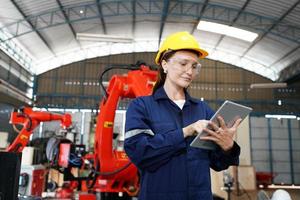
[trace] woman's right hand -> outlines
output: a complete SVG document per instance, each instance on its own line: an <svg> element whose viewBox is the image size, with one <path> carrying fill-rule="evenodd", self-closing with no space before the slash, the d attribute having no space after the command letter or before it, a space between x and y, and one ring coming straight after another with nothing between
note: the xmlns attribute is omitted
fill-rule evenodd
<svg viewBox="0 0 300 200"><path fill-rule="evenodd" d="M183 130L184 138L189 137L187 136L192 136L197 135L197 134L202 132L207 126L209 122L208 120L199 120L187 126L182 129Z"/></svg>

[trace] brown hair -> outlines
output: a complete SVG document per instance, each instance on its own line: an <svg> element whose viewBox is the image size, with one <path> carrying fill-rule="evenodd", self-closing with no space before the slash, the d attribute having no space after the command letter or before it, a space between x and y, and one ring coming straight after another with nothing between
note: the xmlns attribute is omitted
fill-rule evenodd
<svg viewBox="0 0 300 200"><path fill-rule="evenodd" d="M153 90L152 94L154 94L158 88L162 87L164 85L166 78L166 73L165 73L163 68L161 64L161 63L164 59L166 61L173 56L176 52L177 51L171 50L167 50L167 51L163 53L159 62L160 64L158 68L158 75L157 80L153 88Z"/></svg>

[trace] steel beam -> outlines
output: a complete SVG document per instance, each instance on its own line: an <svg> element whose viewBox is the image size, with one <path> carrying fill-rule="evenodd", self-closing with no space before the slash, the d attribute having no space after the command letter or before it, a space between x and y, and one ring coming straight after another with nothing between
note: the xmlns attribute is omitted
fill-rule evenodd
<svg viewBox="0 0 300 200"><path fill-rule="evenodd" d="M136 0L132 0L132 36L134 37L135 30L136 24Z"/></svg>
<svg viewBox="0 0 300 200"><path fill-rule="evenodd" d="M280 72L280 77L278 79L279 82L286 82L286 81L290 82L292 81L293 83L294 78L295 78L300 75L300 59L294 62L290 65L284 69ZM299 48L300 47L296 48L299 49Z"/></svg>
<svg viewBox="0 0 300 200"><path fill-rule="evenodd" d="M272 134L272 128L271 119L268 118L267 120L268 124L268 143L269 159L269 165L270 171L273 175L274 171L273 162L274 161L273 158L273 149ZM274 180L272 175L272 183L274 183Z"/></svg>
<svg viewBox="0 0 300 200"><path fill-rule="evenodd" d="M289 149L289 154L290 164L289 162L290 168L291 180L291 184L296 184L295 179L295 172L294 167L295 165L293 157L293 151L294 153L293 144L292 127L291 123L291 119L289 119L287 120L288 124L288 135L289 147L288 151Z"/></svg>
<svg viewBox="0 0 300 200"><path fill-rule="evenodd" d="M229 25L230 26L234 25L244 11L249 3L250 3L251 0L247 0L244 4L243 6L239 11L236 16ZM222 41L224 39L225 35L221 35L221 36L216 44L213 49L212 52L216 50L217 49L219 45Z"/></svg>
<svg viewBox="0 0 300 200"><path fill-rule="evenodd" d="M100 0L96 0L98 12L99 12L99 17L102 25L103 33L106 34L107 34L106 26L103 14L102 13L102 8Z"/></svg>
<svg viewBox="0 0 300 200"><path fill-rule="evenodd" d="M22 66L26 69L32 74L33 74L32 67L32 58L21 48L13 41L11 40L7 40L7 36L5 37L4 38L5 33L4 32L0 30L0 47L6 54L10 56L14 59Z"/></svg>
<svg viewBox="0 0 300 200"><path fill-rule="evenodd" d="M240 15L239 19L235 24L248 30L262 33L263 35L266 33L300 44L300 28L295 26L290 26L288 33L286 30L286 23L282 23L281 19L276 19L255 14L243 11L239 14L240 9L226 7L208 3L205 8L205 12L201 15L197 9L200 5L204 6L206 3L199 3L195 1L185 1L175 0L171 2L176 6L174 9L168 11L168 16L172 17L183 16L192 21L200 17L206 20L220 22L225 24L229 24L234 20L236 16ZM27 26L25 18L13 23L0 28L0 30L8 28L15 31L11 33L13 35L5 40L7 40L39 30L41 30L56 26L62 25L67 23L70 24L91 19L101 18L100 14L94 10L97 6L97 2L96 1L92 3L88 2L84 4L67 7L63 8L63 12L66 17L65 19L61 17L61 8L30 16L27 19L31 21L37 21L42 20L46 22L41 24L35 29L30 28L24 29L19 29L20 26ZM133 1L129 0L120 1L108 0L101 2L101 6L106 8L105 13L101 13L103 18L110 18L116 16L132 16L134 11L130 8ZM136 3L136 9L135 16L141 15L144 16L150 15L163 16L165 11L162 7L166 4L161 4L161 0L141 0ZM88 15L84 14L82 15L78 14L80 10L84 10L90 14ZM270 23L273 28L270 30ZM186 7L190 9L180 9Z"/></svg>
<svg viewBox="0 0 300 200"><path fill-rule="evenodd" d="M66 21L68 25L71 30L72 33L75 40L81 49L82 47L80 43L76 38L76 32L70 21L69 16L60 1L61 0L56 0L56 1L59 6L60 10L63 14Z"/></svg>
<svg viewBox="0 0 300 200"><path fill-rule="evenodd" d="M168 13L170 1L168 0L164 0L162 13L161 17L160 26L159 36L158 45L160 45L161 40L163 31L167 16L168 16Z"/></svg>
<svg viewBox="0 0 300 200"><path fill-rule="evenodd" d="M191 34L193 34L197 27L199 22L200 21L202 17L209 2L209 0L205 0L204 4L202 5L200 4L199 3L197 8L198 10L201 5L202 7L198 17L197 18L197 19L192 29Z"/></svg>
<svg viewBox="0 0 300 200"><path fill-rule="evenodd" d="M21 8L16 2L15 0L11 0L11 1L15 7L17 9L24 19L25 20L26 20L31 27L33 31L37 32L36 33L43 42L52 53L52 54L56 56L56 54L48 42L44 37L39 31L38 29L37 31L35 25L31 22Z"/></svg>
<svg viewBox="0 0 300 200"><path fill-rule="evenodd" d="M241 57L244 57L252 48L268 34L278 25L279 25L280 22L290 13L291 13L291 11L297 7L300 2L300 0L299 0L291 6L280 18L273 23L271 25L267 30L263 32L263 34L258 37L247 49L245 52L244 51ZM298 38L300 36L299 34ZM298 42L300 42L299 40Z"/></svg>
<svg viewBox="0 0 300 200"><path fill-rule="evenodd" d="M299 48L300 50L300 45L296 46L296 47L292 49L288 52L285 54L280 58L274 62L269 66L271 66L275 65L280 62L286 58L290 55L297 51Z"/></svg>

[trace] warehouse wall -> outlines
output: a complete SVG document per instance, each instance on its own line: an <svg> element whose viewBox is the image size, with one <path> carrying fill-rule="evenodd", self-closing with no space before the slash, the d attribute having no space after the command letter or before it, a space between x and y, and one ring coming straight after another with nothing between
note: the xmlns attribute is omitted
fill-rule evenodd
<svg viewBox="0 0 300 200"><path fill-rule="evenodd" d="M267 172L275 175L272 182L279 184L300 184L300 145L299 147L300 139L300 121L295 119L269 119L261 117L251 117L250 120L252 160L252 163L255 167L257 172Z"/></svg>
<svg viewBox="0 0 300 200"><path fill-rule="evenodd" d="M0 103L0 141L1 144L0 147L1 148L7 147L8 142L11 142L15 138L17 134L13 129L12 125L10 123L9 125L10 114L13 109L13 106L8 104Z"/></svg>
<svg viewBox="0 0 300 200"><path fill-rule="evenodd" d="M27 70L7 55L1 50L0 51L0 80L2 79L22 91L27 91L30 87L30 82L32 82L32 76L28 70Z"/></svg>
<svg viewBox="0 0 300 200"><path fill-rule="evenodd" d="M37 80L37 88L36 97L38 106L48 107L91 108L96 108L103 94L100 89L99 82L99 77L105 67L112 64L117 65L130 64L135 63L135 54L112 56L108 56L100 58L96 58L75 63L61 67L62 68L55 69L40 75ZM113 74L121 74L127 72L124 70L113 70L104 75L104 80L108 81ZM150 57L146 54L142 55L138 58L149 62Z"/></svg>
<svg viewBox="0 0 300 200"><path fill-rule="evenodd" d="M31 73L26 69L25 69L1 50L0 51L0 137L1 143L0 147L7 146L7 142L13 141L17 134L13 129L11 124L9 124L10 114L13 109L28 104L30 99L25 96L27 92L32 89L33 81L33 77Z"/></svg>
<svg viewBox="0 0 300 200"><path fill-rule="evenodd" d="M242 146L241 164L244 166L254 165L257 172L263 171L280 174L273 180L275 184L281 182L290 183L296 183L296 180L300 180L299 175L300 172L298 160L294 157L300 157L294 143L299 143L299 134L294 126L296 122L291 122L291 129L287 126L282 126L284 138L275 139L278 126L276 122L268 124L265 118L260 116L267 113L291 113L300 114L299 93L300 85L294 84L287 88L279 89L251 89L249 84L256 83L270 83L271 81L259 75L237 67L208 59L201 60L203 66L201 70L200 75L192 84L189 89L192 96L206 100L213 109L217 109L224 100L228 99L248 105L254 108L249 123L244 124L241 132L238 137L238 141ZM133 64L140 58L150 65L154 66L153 59L155 53L135 53L133 54L115 55L87 60L63 66L45 73L38 76L38 82L36 94L36 106L41 107L76 108L88 108L92 109L97 108L100 100L103 94L98 83L99 76L106 66L111 65ZM271 139L276 147L281 145L284 150L276 150L273 145L271 149L264 139L260 137L266 134L269 135L272 129L276 130ZM116 69L111 71L104 76L104 80L108 81L113 74L121 74L127 71ZM118 105L120 109L126 109L126 105L129 100L126 100ZM293 138L292 150L296 153L290 154L291 148L287 139ZM287 168L291 163L292 159L295 166L293 170ZM290 130L292 130L292 137L286 137ZM260 127L260 121L263 121L264 130ZM279 99L282 99L282 105L277 105ZM276 157L269 157L275 153ZM286 160L277 160L284 157ZM273 169L269 166L273 165Z"/></svg>
<svg viewBox="0 0 300 200"><path fill-rule="evenodd" d="M238 144L243 148L241 148L240 161L240 165L244 165L246 166L251 165L251 157L250 138L250 132L249 117L248 117L243 120L243 121L239 126L238 131L236 136L236 140Z"/></svg>
<svg viewBox="0 0 300 200"><path fill-rule="evenodd" d="M205 59L200 61L203 66L199 75L190 87L190 91L193 96L206 99L215 110L225 99L230 99L251 106L256 110L260 112L268 112L273 111L279 108L282 112L291 111L296 111L300 113L300 107L297 99L293 98L295 94L299 94L299 87L280 89L250 89L250 83L270 83L271 81L263 77L256 74L240 68L213 60ZM154 66L153 59L156 53L134 53L130 54L113 55L86 60L66 65L42 74L37 77L37 90L35 91L36 99L36 106L41 107L80 108L96 108L103 94L99 86L99 76L107 66L112 65L118 66L134 64L139 60L143 60L148 64ZM103 80L108 81L113 74L119 74L126 73L126 70L115 69L106 73ZM282 106L278 107L277 102L277 98L289 96Z"/></svg>

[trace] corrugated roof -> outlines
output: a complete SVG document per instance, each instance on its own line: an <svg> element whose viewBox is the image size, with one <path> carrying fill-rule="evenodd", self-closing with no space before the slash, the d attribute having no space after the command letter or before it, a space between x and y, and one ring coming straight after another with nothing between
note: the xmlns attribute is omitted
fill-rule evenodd
<svg viewBox="0 0 300 200"><path fill-rule="evenodd" d="M14 42L23 48L33 62L30 61L36 73L40 73L55 67L82 59L113 54L146 51L156 51L158 47L158 41L170 33L183 30L192 32L200 42L202 47L206 48L210 53L209 58L229 63L258 73L273 80L278 78L281 70L300 58L300 0L294 0L287 1L281 0L276 1L270 0L217 0L185 1L173 0L168 1L150 0L140 0L134 1L130 0L118 1L112 0L98 1L64 0L17 0L11 1L5 0L0 3L0 30L1 46L9 49L8 43ZM230 37L218 34L194 30L200 19L217 22L243 28L260 34L258 39L252 43L243 41ZM104 34L135 38L131 44L124 43L77 41L75 33L89 33Z"/></svg>

